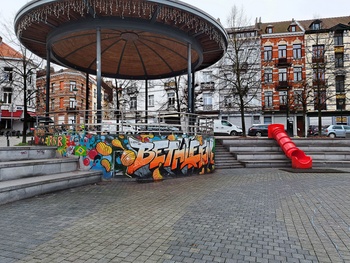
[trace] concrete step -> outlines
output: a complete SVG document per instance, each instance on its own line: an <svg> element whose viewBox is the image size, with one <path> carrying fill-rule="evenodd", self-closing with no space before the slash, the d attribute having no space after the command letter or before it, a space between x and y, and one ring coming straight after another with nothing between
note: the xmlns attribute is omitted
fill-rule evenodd
<svg viewBox="0 0 350 263"><path fill-rule="evenodd" d="M31 197L38 195L47 193L71 188L95 183L100 182L102 177L102 171L91 171L74 171L70 172L46 175L32 177L12 180L4 181L0 182L0 204L3 204Z"/></svg>
<svg viewBox="0 0 350 263"><path fill-rule="evenodd" d="M57 147L37 146L17 146L15 147L0 147L0 158L1 162L13 161L26 160L47 159L56 157L56 153Z"/></svg>
<svg viewBox="0 0 350 263"><path fill-rule="evenodd" d="M74 171L78 169L78 157L70 157L68 158L60 158L42 159L26 160L12 161L0 162L0 181L4 181L17 179L35 176L50 174L65 173Z"/></svg>

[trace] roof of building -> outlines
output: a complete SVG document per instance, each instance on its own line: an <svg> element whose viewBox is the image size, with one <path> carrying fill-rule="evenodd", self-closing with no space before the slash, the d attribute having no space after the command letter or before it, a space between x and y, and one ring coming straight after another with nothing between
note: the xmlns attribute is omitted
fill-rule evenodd
<svg viewBox="0 0 350 263"><path fill-rule="evenodd" d="M21 59L23 58L22 54L17 51L10 46L4 42L3 41L1 37L0 38L0 57L3 58L14 58Z"/></svg>

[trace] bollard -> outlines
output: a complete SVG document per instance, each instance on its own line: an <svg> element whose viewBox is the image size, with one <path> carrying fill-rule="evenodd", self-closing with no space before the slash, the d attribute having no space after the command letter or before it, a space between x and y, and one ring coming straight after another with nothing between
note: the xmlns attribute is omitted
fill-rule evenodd
<svg viewBox="0 0 350 263"><path fill-rule="evenodd" d="M7 147L11 146L10 145L9 137L9 133L6 134L7 140Z"/></svg>

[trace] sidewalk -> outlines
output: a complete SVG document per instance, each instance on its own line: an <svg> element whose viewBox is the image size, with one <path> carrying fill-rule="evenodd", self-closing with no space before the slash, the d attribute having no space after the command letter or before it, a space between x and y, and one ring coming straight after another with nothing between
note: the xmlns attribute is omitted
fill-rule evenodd
<svg viewBox="0 0 350 263"><path fill-rule="evenodd" d="M97 263L110 262L155 263L200 262L204 263L219 262L294 262L307 263L330 262L350 262L350 169L340 168L335 173L306 172L301 171L291 172L271 168L261 169L241 168L243 169L219 170L212 174L171 179L156 183L140 183L114 180L40 196L0 206L0 263L93 262Z"/></svg>
<svg viewBox="0 0 350 263"><path fill-rule="evenodd" d="M17 138L17 136L9 136L8 138L5 136L0 136L0 147L15 146L20 143L22 142L22 137ZM27 141L30 140L30 137L27 137Z"/></svg>

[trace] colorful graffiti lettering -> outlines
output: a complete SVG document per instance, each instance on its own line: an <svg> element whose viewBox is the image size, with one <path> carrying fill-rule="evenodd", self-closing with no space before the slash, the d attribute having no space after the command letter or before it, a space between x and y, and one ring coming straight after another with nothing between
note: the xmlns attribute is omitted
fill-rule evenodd
<svg viewBox="0 0 350 263"><path fill-rule="evenodd" d="M167 177L181 176L193 174L204 174L214 171L214 158L215 140L211 137L178 135L160 136L155 136L152 134L144 135L110 135L88 134L82 133L80 134L58 135L41 136L34 139L36 143L51 146L57 146L57 152L66 157L73 155L79 156L80 165L80 169L93 169L102 170L105 179L111 178L114 174L121 174L130 177L141 179L161 180Z"/></svg>

